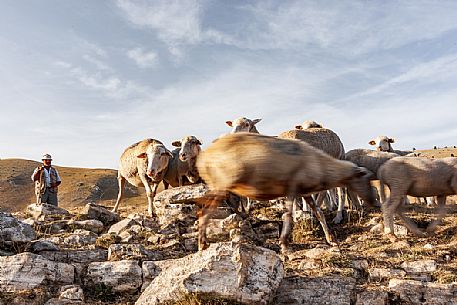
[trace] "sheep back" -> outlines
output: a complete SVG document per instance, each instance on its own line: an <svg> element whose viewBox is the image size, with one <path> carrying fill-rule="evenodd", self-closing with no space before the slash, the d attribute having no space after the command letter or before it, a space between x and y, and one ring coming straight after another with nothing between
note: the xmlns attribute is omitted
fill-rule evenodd
<svg viewBox="0 0 457 305"><path fill-rule="evenodd" d="M296 129L283 132L277 137L281 138L292 139L297 139L303 141L335 158L340 159L344 159L345 152L344 147L340 139L336 133L329 129L323 128L309 128L311 129L300 130Z"/></svg>
<svg viewBox="0 0 457 305"><path fill-rule="evenodd" d="M379 168L381 166L387 161L395 157L400 157L397 154L388 152L377 151L365 149L355 149L348 151L345 155L345 159L356 164L356 165L367 168L369 170L376 176Z"/></svg>

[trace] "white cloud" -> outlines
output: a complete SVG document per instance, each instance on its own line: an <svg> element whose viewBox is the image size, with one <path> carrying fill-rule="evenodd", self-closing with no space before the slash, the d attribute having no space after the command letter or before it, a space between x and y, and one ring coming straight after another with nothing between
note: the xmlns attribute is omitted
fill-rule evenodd
<svg viewBox="0 0 457 305"><path fill-rule="evenodd" d="M201 34L200 25L201 3L197 0L189 0L185 1L171 0L143 1L118 0L117 5L126 13L129 20L134 24L151 28L158 31L158 36L163 40L171 44L180 43L188 43L192 44L198 42Z"/></svg>
<svg viewBox="0 0 457 305"><path fill-rule="evenodd" d="M134 48L136 49L132 49L127 52L127 56L136 62L139 67L144 68L152 67L157 64L158 60L158 56L156 52L150 51L149 52L145 51L141 48Z"/></svg>
<svg viewBox="0 0 457 305"><path fill-rule="evenodd" d="M109 65L102 61L88 54L84 54L86 55L83 55L83 59L90 63L91 63L96 66L99 70L113 71L113 70Z"/></svg>
<svg viewBox="0 0 457 305"><path fill-rule="evenodd" d="M410 68L406 71L379 84L352 95L344 98L339 101L345 101L357 99L366 96L374 95L388 92L393 90L393 88L398 89L405 85L410 84L415 87L422 86L425 84L442 83L449 81L454 82L454 79L457 78L457 55L453 54L440 57L427 62L420 62Z"/></svg>
<svg viewBox="0 0 457 305"><path fill-rule="evenodd" d="M403 2L388 2L384 3L360 1L332 1L328 2L316 1L291 1L278 3L261 1L254 5L242 8L253 16L253 21L250 21L245 31L239 31L238 43L242 46L254 48L273 48L286 49L300 47L317 47L328 50L334 53L343 52L347 54L359 54L371 51L375 49L390 49L399 47L415 41L431 39L457 27L455 22L457 5L455 2L442 2L438 5L425 1Z"/></svg>

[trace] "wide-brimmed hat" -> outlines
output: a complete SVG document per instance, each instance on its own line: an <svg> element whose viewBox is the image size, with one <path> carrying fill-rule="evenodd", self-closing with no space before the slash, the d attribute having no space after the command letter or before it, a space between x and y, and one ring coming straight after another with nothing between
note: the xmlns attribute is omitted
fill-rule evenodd
<svg viewBox="0 0 457 305"><path fill-rule="evenodd" d="M50 154L44 154L42 158L42 160L52 160L52 158Z"/></svg>

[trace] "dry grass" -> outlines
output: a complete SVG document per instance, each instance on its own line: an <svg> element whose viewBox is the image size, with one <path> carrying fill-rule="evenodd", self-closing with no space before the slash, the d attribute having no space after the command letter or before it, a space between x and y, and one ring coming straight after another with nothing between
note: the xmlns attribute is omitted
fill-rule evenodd
<svg viewBox="0 0 457 305"><path fill-rule="evenodd" d="M232 300L228 300L212 296L208 294L202 294L193 293L185 295L175 298L178 300L164 303L167 305L241 305L242 303Z"/></svg>

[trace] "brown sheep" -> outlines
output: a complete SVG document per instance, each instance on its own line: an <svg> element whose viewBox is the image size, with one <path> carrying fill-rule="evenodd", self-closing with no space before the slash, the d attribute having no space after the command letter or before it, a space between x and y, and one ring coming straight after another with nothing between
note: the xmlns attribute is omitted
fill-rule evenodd
<svg viewBox="0 0 457 305"><path fill-rule="evenodd" d="M145 187L148 200L148 213L151 217L153 213L152 202L157 190L159 184L165 175L168 166L169 160L173 157L171 153L160 141L153 139L145 139L130 146L124 151L120 158L118 174L119 192L118 197L112 212L117 212L119 204L123 195L123 191L126 180L133 185L139 187Z"/></svg>
<svg viewBox="0 0 457 305"><path fill-rule="evenodd" d="M381 191L384 192L384 185L388 186L390 190L390 194L389 198L383 205L384 227L384 232L391 240L395 240L393 225L393 219L394 215L398 215L412 233L421 236L425 235L410 219L403 215L400 206L405 195L420 197L424 197L437 196L438 207L437 208L437 219L428 226L427 231L433 232L436 227L441 220L444 214L445 202L447 196L457 194L457 160L454 158L447 158L432 160L427 158L413 157L397 157L388 161L378 169L378 177L381 183Z"/></svg>
<svg viewBox="0 0 457 305"><path fill-rule="evenodd" d="M219 201L225 198L229 192L259 200L270 200L279 197L287 196L286 205L287 211L284 216L284 223L280 239L282 252L287 250L288 240L292 227L292 211L293 201L296 196L325 190L339 186L346 186L354 190L363 198L369 202L374 200L369 181L369 173L366 169L358 167L351 162L338 160L302 141L278 138L249 133L236 133L220 138L198 156L197 167L201 176L208 185L211 191L202 201L203 206L199 213L199 249L203 249L207 246L206 231L207 222L211 212L217 205Z"/></svg>

